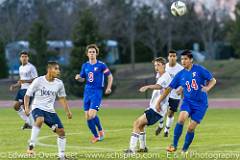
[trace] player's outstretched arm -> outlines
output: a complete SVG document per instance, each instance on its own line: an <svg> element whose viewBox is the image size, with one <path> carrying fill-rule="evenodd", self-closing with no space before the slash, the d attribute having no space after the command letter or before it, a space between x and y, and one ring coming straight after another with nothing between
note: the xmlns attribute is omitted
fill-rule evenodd
<svg viewBox="0 0 240 160"><path fill-rule="evenodd" d="M152 85L148 85L144 86L139 89L140 92L144 92L148 90L149 89L154 90L158 90L162 89L162 85L161 87L159 84L156 84Z"/></svg>
<svg viewBox="0 0 240 160"><path fill-rule="evenodd" d="M157 102L156 108L159 113L161 111L161 107L160 103L168 96L172 89L173 88L167 87L164 91L159 98Z"/></svg>
<svg viewBox="0 0 240 160"><path fill-rule="evenodd" d="M84 82L85 80L85 78L83 78L79 75L81 74L76 74L75 79L76 80L80 82Z"/></svg>
<svg viewBox="0 0 240 160"><path fill-rule="evenodd" d="M216 80L217 79L213 78L208 82L209 83L205 86L202 85L201 88L202 86L202 91L207 92L209 92L216 84Z"/></svg>
<svg viewBox="0 0 240 160"><path fill-rule="evenodd" d="M26 95L24 97L24 103L25 113L28 117L30 113L29 103L30 105L30 96Z"/></svg>
<svg viewBox="0 0 240 160"><path fill-rule="evenodd" d="M69 120L70 119L72 118L72 114L69 108L69 106L65 97L59 97L59 101L62 106L63 106Z"/></svg>
<svg viewBox="0 0 240 160"><path fill-rule="evenodd" d="M108 74L108 82L107 87L105 93L105 94L109 94L113 91L111 89L112 87L113 81L113 77L111 73L109 76Z"/></svg>
<svg viewBox="0 0 240 160"><path fill-rule="evenodd" d="M21 81L20 80L16 83L11 85L10 87L10 91L14 91L15 89L20 87L21 85Z"/></svg>

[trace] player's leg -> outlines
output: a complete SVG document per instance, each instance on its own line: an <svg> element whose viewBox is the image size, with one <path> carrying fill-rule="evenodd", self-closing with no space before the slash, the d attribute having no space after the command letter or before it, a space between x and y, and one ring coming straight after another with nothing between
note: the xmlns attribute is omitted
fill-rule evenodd
<svg viewBox="0 0 240 160"><path fill-rule="evenodd" d="M99 139L99 137L96 127L95 121L95 117L97 113L97 110L93 109L88 109L90 110L86 113L88 114L87 116L88 120L86 121L88 121L88 125L94 137L93 137L91 141L92 143L96 143Z"/></svg>
<svg viewBox="0 0 240 160"><path fill-rule="evenodd" d="M194 134L195 128L196 128L199 123L200 125L200 123L204 117L205 114L207 110L207 106L204 107L200 106L196 106L198 107L193 107L196 109L192 109L192 113L190 117L191 117L191 121L188 127L187 134L186 132L185 140L182 150L183 152L187 152L188 149L194 138ZM202 109L199 109L200 108Z"/></svg>
<svg viewBox="0 0 240 160"><path fill-rule="evenodd" d="M191 113L190 107L188 103L186 103L186 102L182 104L180 113L178 119L178 121L175 127L174 132L173 142L167 149L168 152L172 152L176 151L178 144L179 139L181 136L183 129L184 124L186 120L189 116Z"/></svg>
<svg viewBox="0 0 240 160"><path fill-rule="evenodd" d="M159 120L159 124L156 129L155 132L156 137L158 135L159 135L164 127L164 118L163 118Z"/></svg>
<svg viewBox="0 0 240 160"><path fill-rule="evenodd" d="M140 147L141 149L145 149L146 147L146 140L144 136L146 136L144 130L145 127L148 123L145 112L144 114L139 117L134 121L133 125L133 129L132 134L130 138L129 149L124 152L129 153L135 153L138 141L138 140L142 141L140 143ZM140 137L141 134L141 139Z"/></svg>
<svg viewBox="0 0 240 160"><path fill-rule="evenodd" d="M19 90L15 99L14 105L13 106L14 110L18 113L19 117L24 120L25 124L23 125L22 129L30 129L31 127L31 122L29 118L25 113L25 112L24 108L23 103L25 92L25 90Z"/></svg>
<svg viewBox="0 0 240 160"><path fill-rule="evenodd" d="M33 117L35 121L35 122L32 128L31 133L31 137L28 150L27 151L28 154L34 154L34 151L33 150L35 146L37 138L39 134L40 130L41 127L44 122L44 115L43 111L37 108L33 110L32 113Z"/></svg>
<svg viewBox="0 0 240 160"><path fill-rule="evenodd" d="M58 151L58 156L60 160L64 160L66 159L65 155L66 141L65 133L64 128L61 121L56 113L48 113L47 111L45 118L45 122L53 131L54 132L58 135L57 139Z"/></svg>
<svg viewBox="0 0 240 160"><path fill-rule="evenodd" d="M170 98L169 101L169 106L168 115L166 119L166 125L164 131L164 137L168 137L169 133L169 129L170 129L174 121L174 113L177 112L180 101L181 100L175 99Z"/></svg>

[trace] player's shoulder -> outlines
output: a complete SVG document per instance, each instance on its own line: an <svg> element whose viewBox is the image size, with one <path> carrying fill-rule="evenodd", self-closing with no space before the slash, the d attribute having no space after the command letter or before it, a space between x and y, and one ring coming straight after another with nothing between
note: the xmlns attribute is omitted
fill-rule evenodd
<svg viewBox="0 0 240 160"><path fill-rule="evenodd" d="M207 70L204 66L197 64L193 64L194 68L199 71L203 70Z"/></svg>
<svg viewBox="0 0 240 160"><path fill-rule="evenodd" d="M167 72L166 72L159 78L166 79L171 79L171 75Z"/></svg>
<svg viewBox="0 0 240 160"><path fill-rule="evenodd" d="M98 60L98 64L103 65L107 65L102 61Z"/></svg>
<svg viewBox="0 0 240 160"><path fill-rule="evenodd" d="M44 76L40 76L36 78L32 81L35 83L38 83L44 81Z"/></svg>
<svg viewBox="0 0 240 160"><path fill-rule="evenodd" d="M180 70L184 69L184 67L178 63L176 63L176 67L180 69Z"/></svg>
<svg viewBox="0 0 240 160"><path fill-rule="evenodd" d="M61 79L57 78L56 78L53 80L57 83L63 84L63 81Z"/></svg>

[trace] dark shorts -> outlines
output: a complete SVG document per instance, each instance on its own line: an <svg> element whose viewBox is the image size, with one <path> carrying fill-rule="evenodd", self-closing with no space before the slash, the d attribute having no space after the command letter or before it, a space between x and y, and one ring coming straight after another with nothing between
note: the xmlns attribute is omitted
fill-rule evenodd
<svg viewBox="0 0 240 160"><path fill-rule="evenodd" d="M148 123L147 125L152 125L159 121L162 117L160 114L156 113L153 109L149 108L147 109L146 109L144 113L145 113Z"/></svg>
<svg viewBox="0 0 240 160"><path fill-rule="evenodd" d="M169 98L168 103L169 101L169 109L174 112L177 112L180 101L180 99L177 99Z"/></svg>
<svg viewBox="0 0 240 160"><path fill-rule="evenodd" d="M56 128L63 128L62 122L61 121L56 113L52 113L42 110L38 108L36 108L32 111L32 115L35 121L37 121L35 120L39 117L44 117L44 123L54 130Z"/></svg>
<svg viewBox="0 0 240 160"><path fill-rule="evenodd" d="M89 90L85 90L84 95L83 101L84 103L84 107L83 105L84 111L88 111L89 109L93 109L98 111L101 106L101 103L103 91L102 89L93 89Z"/></svg>
<svg viewBox="0 0 240 160"><path fill-rule="evenodd" d="M24 97L26 93L27 89L21 89L19 90L18 90L15 100L16 101L23 103L24 101Z"/></svg>
<svg viewBox="0 0 240 160"><path fill-rule="evenodd" d="M180 111L184 111L188 112L190 118L199 124L200 124L200 123L204 117L206 113L208 106L206 104L200 105L193 105L187 102L184 102L183 100L183 104L181 106Z"/></svg>

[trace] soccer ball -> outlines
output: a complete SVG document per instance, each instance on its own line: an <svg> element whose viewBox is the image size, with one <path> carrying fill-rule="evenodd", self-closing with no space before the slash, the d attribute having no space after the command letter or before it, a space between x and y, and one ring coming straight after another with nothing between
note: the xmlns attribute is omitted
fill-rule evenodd
<svg viewBox="0 0 240 160"><path fill-rule="evenodd" d="M175 1L177 2L173 2L171 6L171 11L172 15L177 16L182 16L187 12L187 8L185 3L181 1Z"/></svg>

